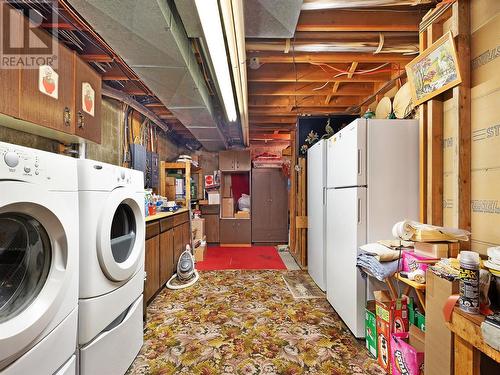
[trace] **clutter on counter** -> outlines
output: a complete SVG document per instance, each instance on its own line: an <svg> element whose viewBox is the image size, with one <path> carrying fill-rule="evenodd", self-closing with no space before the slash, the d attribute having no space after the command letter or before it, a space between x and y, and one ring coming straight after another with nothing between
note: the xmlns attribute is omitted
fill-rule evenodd
<svg viewBox="0 0 500 375"><path fill-rule="evenodd" d="M461 229L436 226L421 223L409 220L405 220L398 222L393 226L392 231L393 236L407 241L430 242L457 241L468 241L470 232Z"/></svg>

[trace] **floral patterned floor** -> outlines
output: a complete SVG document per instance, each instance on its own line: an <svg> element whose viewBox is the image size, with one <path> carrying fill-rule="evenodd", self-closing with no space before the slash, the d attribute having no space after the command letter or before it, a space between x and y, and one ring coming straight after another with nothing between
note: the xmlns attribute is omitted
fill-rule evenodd
<svg viewBox="0 0 500 375"><path fill-rule="evenodd" d="M127 374L226 374L379 374L385 374L359 342L352 336L325 299L294 299L284 283L282 275L300 271L208 271L200 273L200 281L193 287L179 291L163 290L148 308L148 317L144 346Z"/></svg>

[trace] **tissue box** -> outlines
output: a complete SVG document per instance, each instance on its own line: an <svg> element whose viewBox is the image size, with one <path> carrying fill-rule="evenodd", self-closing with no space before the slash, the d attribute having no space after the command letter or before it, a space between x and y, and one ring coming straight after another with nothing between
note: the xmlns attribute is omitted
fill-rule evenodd
<svg viewBox="0 0 500 375"><path fill-rule="evenodd" d="M412 272L420 269L425 272L430 264L424 263L420 263L420 261L439 260L435 258L432 258L417 254L415 252L411 252L405 251L402 255L402 263L403 271L408 272Z"/></svg>
<svg viewBox="0 0 500 375"><path fill-rule="evenodd" d="M419 351L407 342L410 333L393 333L391 336L391 342L390 346L391 350L391 369L393 375L424 375L424 352Z"/></svg>

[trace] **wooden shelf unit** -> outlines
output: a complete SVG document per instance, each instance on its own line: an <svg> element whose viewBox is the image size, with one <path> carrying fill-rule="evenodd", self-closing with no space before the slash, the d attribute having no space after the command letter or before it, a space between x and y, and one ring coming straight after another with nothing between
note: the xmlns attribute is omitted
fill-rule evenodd
<svg viewBox="0 0 500 375"><path fill-rule="evenodd" d="M184 207L189 208L193 199L200 199L200 191L202 190L203 182L202 168L193 166L190 162L172 162L160 161L160 195L165 196L166 194L166 183L167 171L176 171L180 170L183 171L185 188L185 203ZM198 186L197 191L197 197L192 199L191 194L190 181L192 175L197 175L197 182Z"/></svg>

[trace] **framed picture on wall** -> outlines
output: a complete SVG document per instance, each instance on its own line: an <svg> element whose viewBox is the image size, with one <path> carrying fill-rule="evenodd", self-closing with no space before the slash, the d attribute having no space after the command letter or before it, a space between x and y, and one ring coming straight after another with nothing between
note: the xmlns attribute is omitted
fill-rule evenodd
<svg viewBox="0 0 500 375"><path fill-rule="evenodd" d="M456 51L452 33L448 32L434 43L406 66L406 70L412 93L413 104L418 105L461 83L461 79Z"/></svg>

